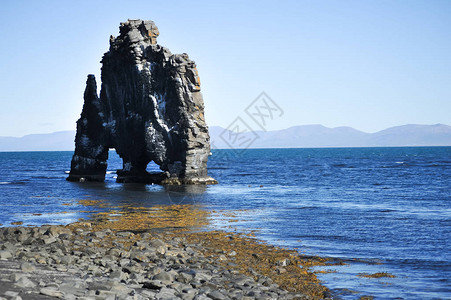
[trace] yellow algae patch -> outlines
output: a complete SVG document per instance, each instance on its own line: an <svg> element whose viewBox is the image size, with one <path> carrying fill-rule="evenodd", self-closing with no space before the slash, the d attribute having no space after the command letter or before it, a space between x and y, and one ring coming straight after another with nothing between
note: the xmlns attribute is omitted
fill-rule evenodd
<svg viewBox="0 0 451 300"><path fill-rule="evenodd" d="M85 200L78 200L78 204L85 206L90 206L105 207L107 206L104 200L89 200L83 199Z"/></svg>
<svg viewBox="0 0 451 300"><path fill-rule="evenodd" d="M316 274L324 274L337 273L337 271L335 270L331 270L327 269L329 270L317 270L313 272Z"/></svg>
<svg viewBox="0 0 451 300"><path fill-rule="evenodd" d="M246 221L246 216L252 213L252 209L242 209L238 210L232 210L234 211L226 210L214 210L210 212L212 216L216 221L220 221L226 223L236 223L242 221ZM227 228L231 229L234 228L230 226Z"/></svg>
<svg viewBox="0 0 451 300"><path fill-rule="evenodd" d="M115 230L123 230L138 231L167 228L176 228L179 230L189 230L189 228L204 226L208 224L207 216L208 212L192 205L176 205L164 206L163 205L149 208L141 207L126 207L121 210L115 210L97 213L91 216L97 229L109 228Z"/></svg>
<svg viewBox="0 0 451 300"><path fill-rule="evenodd" d="M253 276L257 279L256 274L261 274L271 278L276 283L281 287L289 291L296 292L301 292L315 299L323 299L328 291L326 287L322 286L314 273L309 270L310 266L324 266L326 259L318 257L310 258L303 258L297 251L285 249L266 244L247 235L243 234L233 234L221 231L187 233L183 235L192 243L201 244L204 250L204 255L215 258L220 263L226 267L247 275Z"/></svg>
<svg viewBox="0 0 451 300"><path fill-rule="evenodd" d="M365 273L361 273L357 275L358 277L367 278L396 278L396 276L392 274L385 272L376 272L378 273L371 274Z"/></svg>

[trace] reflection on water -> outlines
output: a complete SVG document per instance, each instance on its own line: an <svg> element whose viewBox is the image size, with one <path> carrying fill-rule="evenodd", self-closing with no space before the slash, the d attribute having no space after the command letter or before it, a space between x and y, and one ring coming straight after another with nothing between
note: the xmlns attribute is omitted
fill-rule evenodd
<svg viewBox="0 0 451 300"><path fill-rule="evenodd" d="M197 195L202 194L206 191L207 187L206 185L166 185L168 186L164 186L165 191L173 193L188 194L193 194Z"/></svg>
<svg viewBox="0 0 451 300"><path fill-rule="evenodd" d="M171 186L149 185L134 183L119 184L111 181L107 181L103 183L94 182L76 183L68 183L75 185L81 192L77 194L83 194L83 198L100 200L100 199L108 201L112 205L136 204L138 206L143 206L150 207L156 205L191 204L197 204L204 198L203 194L207 191L207 186L203 185L177 185Z"/></svg>

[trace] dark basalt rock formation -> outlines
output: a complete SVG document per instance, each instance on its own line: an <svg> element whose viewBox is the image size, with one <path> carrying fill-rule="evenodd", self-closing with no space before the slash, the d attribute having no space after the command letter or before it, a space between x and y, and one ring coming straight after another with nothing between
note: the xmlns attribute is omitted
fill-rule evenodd
<svg viewBox="0 0 451 300"><path fill-rule="evenodd" d="M204 116L204 106L196 64L185 54L172 54L168 49L157 44L158 29L153 21L130 20L120 25L120 35L116 38L110 36L110 48L102 60L101 87L100 98L97 94L95 75L88 75L87 84L84 96L84 104L80 119L77 122L77 132L75 140L75 151L68 180L73 181L104 181L109 148L114 148L123 160L123 169L118 171L117 181L171 184L209 184L217 182L207 175L207 161L210 150L209 135ZM163 172L159 174L149 174L146 170L147 164L152 161L159 165Z"/></svg>

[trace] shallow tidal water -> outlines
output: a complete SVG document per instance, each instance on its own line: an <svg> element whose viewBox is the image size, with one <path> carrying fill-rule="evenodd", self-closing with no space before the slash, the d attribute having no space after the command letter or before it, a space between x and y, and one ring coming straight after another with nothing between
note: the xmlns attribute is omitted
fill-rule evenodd
<svg viewBox="0 0 451 300"><path fill-rule="evenodd" d="M272 244L297 249L302 253L340 259L346 263L341 266L322 267L330 272L317 274L319 278L342 299L357 299L363 295L372 295L379 299L451 299L451 147L410 147L402 148L277 149L227 150L214 150L209 162L209 174L221 183L213 186L194 186L164 187L155 185L119 184L115 182L115 170L121 168L121 160L111 150L106 183L77 183L65 181L73 152L0 152L0 225L9 226L14 222L21 222L25 225L64 224L88 217L93 208L85 206L80 200L99 200L112 206L129 205L142 207L177 204L196 204L210 211L211 227L241 232L255 231L257 237ZM360 275L386 272L397 277L367 278Z"/></svg>

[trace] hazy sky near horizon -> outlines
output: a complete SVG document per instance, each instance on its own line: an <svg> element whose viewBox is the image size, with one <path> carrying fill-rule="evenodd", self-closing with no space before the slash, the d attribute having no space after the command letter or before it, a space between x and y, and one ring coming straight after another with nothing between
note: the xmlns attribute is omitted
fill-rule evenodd
<svg viewBox="0 0 451 300"><path fill-rule="evenodd" d="M103 54L108 51L110 35L117 36L119 23L131 18L154 20L160 31L158 43L170 49L172 53L187 53L197 64L201 80L208 124L226 127L239 115L247 121L244 110L263 90L285 111L282 116L268 123L266 129L271 130L306 124L322 124L329 127L348 126L367 132L374 132L392 126L407 124L428 124L443 123L451 125L451 1L426 0L382 1L146 1L16 1L2 2L0 10L1 45L0 50L0 79L1 85L0 136L18 136L74 129L83 104L83 94L87 74L95 74L100 88L100 61ZM249 125L258 129L250 120Z"/></svg>

